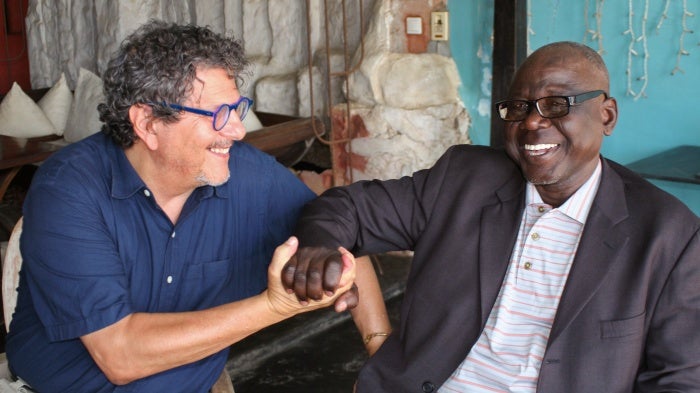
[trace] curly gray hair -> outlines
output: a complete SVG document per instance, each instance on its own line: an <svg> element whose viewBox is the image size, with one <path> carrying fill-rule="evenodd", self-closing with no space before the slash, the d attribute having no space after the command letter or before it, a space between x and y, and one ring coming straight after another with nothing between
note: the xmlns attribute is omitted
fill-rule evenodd
<svg viewBox="0 0 700 393"><path fill-rule="evenodd" d="M104 122L101 131L110 136L119 145L125 148L132 146L136 138L129 116L129 109L132 105L140 103L148 104L164 102L181 104L191 94L198 67L219 68L226 70L229 76L235 79L238 86L242 84L242 76L248 64L242 45L238 40L218 34L205 27L190 25L180 25L152 20L139 28L124 40L116 54L110 61L103 77L105 93L105 102L98 105L100 120ZM166 106L154 105L152 115L166 122L174 122L179 119L178 112Z"/></svg>

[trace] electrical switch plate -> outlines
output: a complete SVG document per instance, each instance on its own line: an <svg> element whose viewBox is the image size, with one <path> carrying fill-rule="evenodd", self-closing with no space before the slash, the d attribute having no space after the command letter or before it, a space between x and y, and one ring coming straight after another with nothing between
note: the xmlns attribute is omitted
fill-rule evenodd
<svg viewBox="0 0 700 393"><path fill-rule="evenodd" d="M423 33L422 30L422 18L418 17L407 17L406 20L406 33L410 35L420 35Z"/></svg>
<svg viewBox="0 0 700 393"><path fill-rule="evenodd" d="M431 12L431 39L438 41L445 41L449 39L449 26L448 11L444 11L440 12Z"/></svg>

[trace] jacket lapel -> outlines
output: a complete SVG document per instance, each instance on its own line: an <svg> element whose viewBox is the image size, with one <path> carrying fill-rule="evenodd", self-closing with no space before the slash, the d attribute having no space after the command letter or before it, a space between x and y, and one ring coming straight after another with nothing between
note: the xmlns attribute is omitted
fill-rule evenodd
<svg viewBox="0 0 700 393"><path fill-rule="evenodd" d="M524 197L525 183L520 174L507 183L496 192L500 203L485 207L482 212L480 227L480 235L479 263L481 306L481 326L484 326L495 301L506 273L514 244L516 240L524 205Z"/></svg>
<svg viewBox="0 0 700 393"><path fill-rule="evenodd" d="M626 232L621 230L618 225L628 217L628 212L626 202L624 198L624 185L622 180L603 159L603 171L600 185L589 214L583 232L558 309L549 338L550 343L558 337L562 332L580 312L594 294L615 260L616 256L629 240Z"/></svg>

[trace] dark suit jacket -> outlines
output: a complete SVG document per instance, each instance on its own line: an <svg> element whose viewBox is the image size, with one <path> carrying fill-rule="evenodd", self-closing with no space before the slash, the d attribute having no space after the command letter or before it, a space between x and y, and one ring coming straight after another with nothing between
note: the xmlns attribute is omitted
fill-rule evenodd
<svg viewBox="0 0 700 393"><path fill-rule="evenodd" d="M341 244L359 254L401 250L415 250L402 308L400 325L360 372L357 393L433 392L437 390L463 360L480 335L504 278L524 208L525 182L517 166L500 150L475 146L457 146L450 149L432 168L398 180L362 182L331 190L308 206L297 231L303 246L335 246ZM580 244L554 321L540 373L537 391L550 393L677 392L700 392L700 219L677 200L616 163L603 159L602 179L581 238Z"/></svg>

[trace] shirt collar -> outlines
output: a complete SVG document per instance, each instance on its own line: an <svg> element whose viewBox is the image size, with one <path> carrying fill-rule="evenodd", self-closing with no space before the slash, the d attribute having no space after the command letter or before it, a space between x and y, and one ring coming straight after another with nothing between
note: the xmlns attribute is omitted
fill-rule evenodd
<svg viewBox="0 0 700 393"><path fill-rule="evenodd" d="M558 210L569 217L585 225L585 223L600 182L602 170L601 162L599 157L597 165L594 171L587 181L570 197L560 206L553 210ZM527 181L526 194L526 203L528 206L533 205L546 205L543 201L535 186L531 183Z"/></svg>

